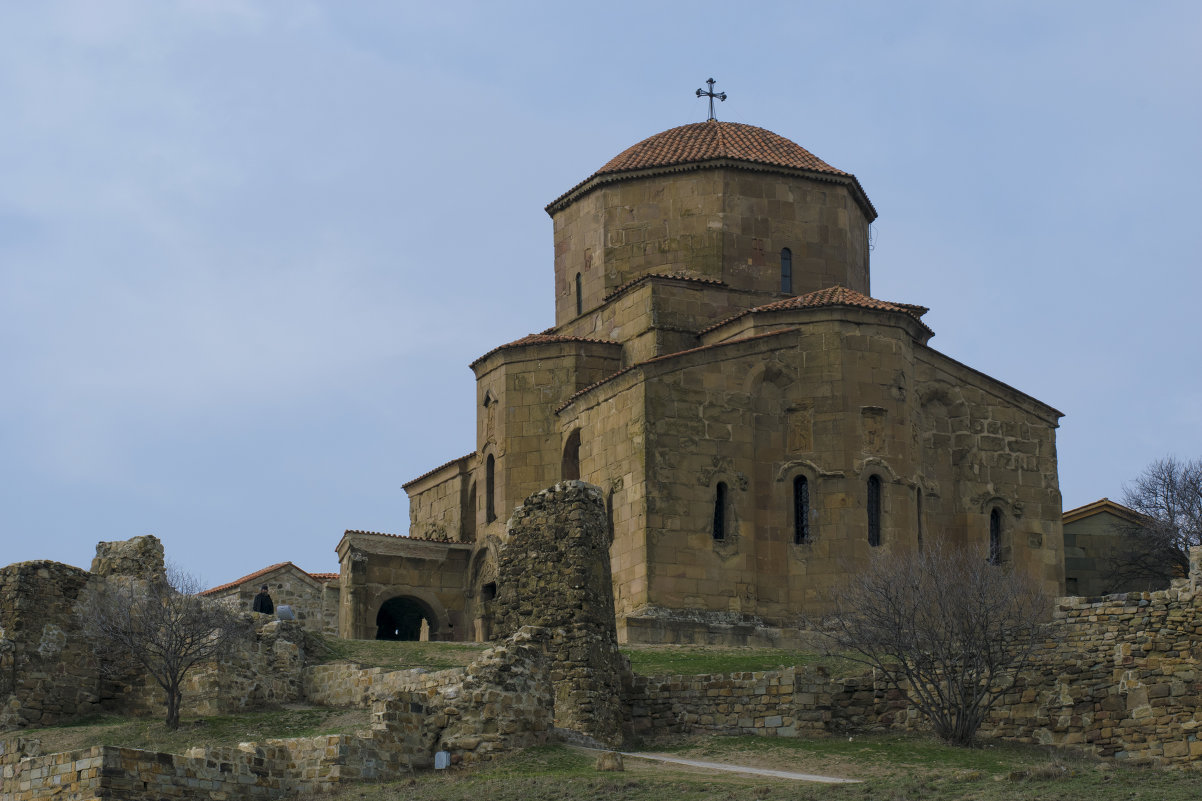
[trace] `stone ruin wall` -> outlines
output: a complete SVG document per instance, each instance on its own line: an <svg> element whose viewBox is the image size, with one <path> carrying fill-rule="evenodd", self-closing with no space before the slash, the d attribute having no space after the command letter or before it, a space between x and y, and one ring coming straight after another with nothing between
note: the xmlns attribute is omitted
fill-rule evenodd
<svg viewBox="0 0 1202 801"><path fill-rule="evenodd" d="M68 753L41 755L36 741L15 738L0 741L0 795L13 801L38 801L49 798L160 799L174 801L215 798L276 799L302 792L325 793L341 783L395 779L432 766L434 752L446 749L454 762L484 760L503 752L545 743L552 729L553 687L542 650L547 633L525 628L488 651L468 667L424 674L419 671L396 671L384 681L379 670L362 670L347 664L323 665L305 672L311 702L365 705L373 709L371 728L351 734L270 740L231 747L195 748L181 755L104 746Z"/></svg>
<svg viewBox="0 0 1202 801"><path fill-rule="evenodd" d="M99 709L101 686L90 647L75 635L75 607L89 582L89 573L81 569L49 561L15 563L0 570L0 728L49 724L89 714Z"/></svg>
<svg viewBox="0 0 1202 801"><path fill-rule="evenodd" d="M163 575L163 549L155 537L139 537L123 542L99 544L91 572L49 561L16 563L0 569L0 729L50 725L105 711L151 716L163 715L166 695L150 676L137 675L119 679L102 676L91 650L80 634L80 616L86 613L90 597L108 582L136 581ZM242 614L249 636L218 663L201 666L186 677L183 714L216 714L297 700L301 695L305 634L298 623L281 621L262 622L267 618L248 612Z"/></svg>
<svg viewBox="0 0 1202 801"><path fill-rule="evenodd" d="M543 628L555 695L555 726L582 734L609 746L623 741L622 676L630 671L618 648L604 498L599 488L579 481L566 481L530 496L514 513L508 524L508 539L498 557L498 594L494 602L493 636L507 637L524 626Z"/></svg>

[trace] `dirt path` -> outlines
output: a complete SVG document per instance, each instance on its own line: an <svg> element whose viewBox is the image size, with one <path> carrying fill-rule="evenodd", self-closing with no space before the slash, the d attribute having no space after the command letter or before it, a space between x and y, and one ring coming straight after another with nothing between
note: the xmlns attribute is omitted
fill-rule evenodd
<svg viewBox="0 0 1202 801"><path fill-rule="evenodd" d="M833 777L727 764L687 759L660 754L628 752L620 752L624 758L643 759L706 769L777 778L831 784L860 783L860 780Z"/></svg>

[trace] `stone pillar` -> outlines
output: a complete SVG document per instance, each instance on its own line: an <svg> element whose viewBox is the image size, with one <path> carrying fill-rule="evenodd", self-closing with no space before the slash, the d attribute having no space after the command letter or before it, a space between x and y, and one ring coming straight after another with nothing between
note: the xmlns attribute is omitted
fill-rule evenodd
<svg viewBox="0 0 1202 801"><path fill-rule="evenodd" d="M1189 548L1189 577L1191 589L1196 591L1202 589L1202 546L1197 546Z"/></svg>
<svg viewBox="0 0 1202 801"><path fill-rule="evenodd" d="M555 726L584 734L609 746L622 742L621 676L628 668L618 650L604 498L599 488L579 481L566 481L530 496L508 522L509 539L499 555L493 639L508 637L525 625L543 627L555 691Z"/></svg>

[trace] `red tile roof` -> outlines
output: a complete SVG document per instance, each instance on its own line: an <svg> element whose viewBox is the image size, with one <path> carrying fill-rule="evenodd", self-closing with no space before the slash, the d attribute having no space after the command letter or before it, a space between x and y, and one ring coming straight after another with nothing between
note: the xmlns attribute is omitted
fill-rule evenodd
<svg viewBox="0 0 1202 801"><path fill-rule="evenodd" d="M469 366L473 367L495 353L503 350L525 346L561 342L595 343L611 345L620 345L620 343L611 340L574 336L556 335L541 333L528 335L520 339L494 348L472 362Z"/></svg>
<svg viewBox="0 0 1202 801"><path fill-rule="evenodd" d="M411 540L419 542L431 542L455 544L468 544L446 537L435 538L427 537L415 537L408 535L391 534L387 533L358 530L346 530L343 536L357 534Z"/></svg>
<svg viewBox="0 0 1202 801"><path fill-rule="evenodd" d="M449 461L430 470L402 484L402 490L415 483L436 473L452 465L466 460L475 455L473 452ZM362 532L365 533L373 533L371 532Z"/></svg>
<svg viewBox="0 0 1202 801"><path fill-rule="evenodd" d="M200 592L200 595L211 595L252 581L283 567L291 566L319 581L329 580L340 577L338 573L308 573L289 561L281 563L276 563L235 580Z"/></svg>
<svg viewBox="0 0 1202 801"><path fill-rule="evenodd" d="M790 140L763 128L737 123L711 120L670 129L650 137L628 148L605 164L594 175L720 159L730 159L820 172L842 176L850 175L831 166Z"/></svg>
<svg viewBox="0 0 1202 801"><path fill-rule="evenodd" d="M714 330L752 313L786 311L807 308L838 307L853 307L884 311L902 312L918 320L930 309L918 305L890 302L876 299L842 286L834 286L803 295L792 297L743 311L705 329L701 333ZM929 328L920 322L922 327L933 334Z"/></svg>
<svg viewBox="0 0 1202 801"><path fill-rule="evenodd" d="M711 120L678 127L656 134L624 150L587 178L574 186L544 208L550 215L554 214L597 186L615 180L622 180L623 174L649 170L677 171L705 166L747 165L751 169L801 170L814 174L816 178L848 185L870 220L876 218L876 212L855 176L833 167L790 140L768 130L745 124Z"/></svg>
<svg viewBox="0 0 1202 801"><path fill-rule="evenodd" d="M719 279L689 275L682 273L649 273L631 279L616 287L603 298L603 302L611 299L632 287L638 284L651 279L667 279L690 282L713 286L726 286L725 282Z"/></svg>

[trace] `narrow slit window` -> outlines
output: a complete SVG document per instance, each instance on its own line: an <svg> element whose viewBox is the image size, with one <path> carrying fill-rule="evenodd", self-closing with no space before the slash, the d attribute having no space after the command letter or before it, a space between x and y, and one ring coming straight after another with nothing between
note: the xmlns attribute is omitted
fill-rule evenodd
<svg viewBox="0 0 1202 801"><path fill-rule="evenodd" d="M575 277L575 293L576 313L578 316L582 314L583 309L582 286L582 275L578 272Z"/></svg>
<svg viewBox="0 0 1202 801"><path fill-rule="evenodd" d="M794 521L794 544L803 544L810 541L809 513L810 508L808 480L805 476L800 475L795 477L793 484Z"/></svg>
<svg viewBox="0 0 1202 801"><path fill-rule="evenodd" d="M881 479L873 474L868 480L867 488L868 492L867 506L868 524L868 544L874 547L881 545Z"/></svg>
<svg viewBox="0 0 1202 801"><path fill-rule="evenodd" d="M792 256L790 248L785 248L781 250L780 258L781 270L781 291L785 293L793 293L792 266Z"/></svg>
<svg viewBox="0 0 1202 801"><path fill-rule="evenodd" d="M921 551L923 545L924 527L923 497L921 487L915 489L916 495L917 533L917 541L918 547Z"/></svg>
<svg viewBox="0 0 1202 801"><path fill-rule="evenodd" d="M999 509L995 508L991 511L990 517L989 530L989 541L988 562L993 565L999 565L1001 562L1001 514Z"/></svg>
<svg viewBox="0 0 1202 801"><path fill-rule="evenodd" d="M717 541L725 540L726 530L727 485L723 482L719 482L716 486L715 491L713 523L713 539Z"/></svg>

